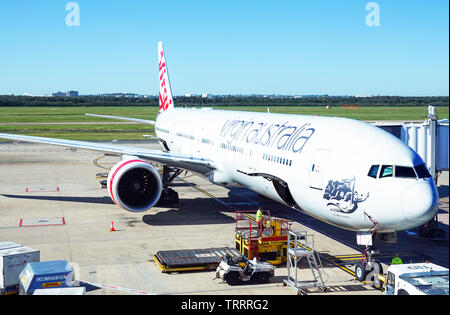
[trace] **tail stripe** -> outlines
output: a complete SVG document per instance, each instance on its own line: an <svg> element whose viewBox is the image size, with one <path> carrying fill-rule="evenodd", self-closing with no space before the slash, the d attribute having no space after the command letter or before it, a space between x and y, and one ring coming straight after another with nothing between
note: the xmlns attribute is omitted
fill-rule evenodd
<svg viewBox="0 0 450 315"><path fill-rule="evenodd" d="M165 58L161 41L158 45L159 55L159 78L160 82L159 101L160 112L168 110L174 107L173 105L173 101L167 69Z"/></svg>

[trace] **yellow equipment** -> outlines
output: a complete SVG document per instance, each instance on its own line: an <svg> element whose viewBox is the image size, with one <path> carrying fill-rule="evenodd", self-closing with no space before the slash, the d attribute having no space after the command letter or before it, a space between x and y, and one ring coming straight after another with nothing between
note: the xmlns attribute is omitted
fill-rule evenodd
<svg viewBox="0 0 450 315"><path fill-rule="evenodd" d="M256 257L261 261L265 261L275 265L281 264L287 262L287 247L288 233L291 229L291 222L286 220L271 217L269 211L263 211L265 212L259 225L253 214L257 211L237 211L235 214L236 225L235 232L235 247L239 252L250 260Z"/></svg>

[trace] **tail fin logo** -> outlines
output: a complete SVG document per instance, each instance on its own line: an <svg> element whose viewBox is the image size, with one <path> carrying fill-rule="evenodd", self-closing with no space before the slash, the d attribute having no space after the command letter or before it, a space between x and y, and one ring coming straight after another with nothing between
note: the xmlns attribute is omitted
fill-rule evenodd
<svg viewBox="0 0 450 315"><path fill-rule="evenodd" d="M159 99L159 103L160 111L165 111L173 107L173 102L168 75L165 58L164 53L162 47L162 43L159 43L159 78L160 82Z"/></svg>

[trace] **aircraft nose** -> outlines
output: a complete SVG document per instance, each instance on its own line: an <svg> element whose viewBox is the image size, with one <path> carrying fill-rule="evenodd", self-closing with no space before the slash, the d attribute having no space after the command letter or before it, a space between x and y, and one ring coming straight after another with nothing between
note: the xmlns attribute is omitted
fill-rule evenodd
<svg viewBox="0 0 450 315"><path fill-rule="evenodd" d="M404 190L402 198L402 208L404 217L409 221L417 223L417 226L424 224L433 218L436 213L437 214L439 201L437 190L431 179L431 182L421 182L408 187Z"/></svg>

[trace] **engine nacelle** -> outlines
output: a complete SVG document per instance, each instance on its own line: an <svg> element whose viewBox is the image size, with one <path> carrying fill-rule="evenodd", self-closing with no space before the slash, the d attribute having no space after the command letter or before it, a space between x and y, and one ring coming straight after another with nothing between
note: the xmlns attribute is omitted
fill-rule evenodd
<svg viewBox="0 0 450 315"><path fill-rule="evenodd" d="M161 178L157 170L150 164L137 158L131 158L120 162L113 167L109 174L107 182L107 188L113 201L119 206L128 211L135 212L141 212L146 211L153 207L159 201L162 191L162 183Z"/></svg>

